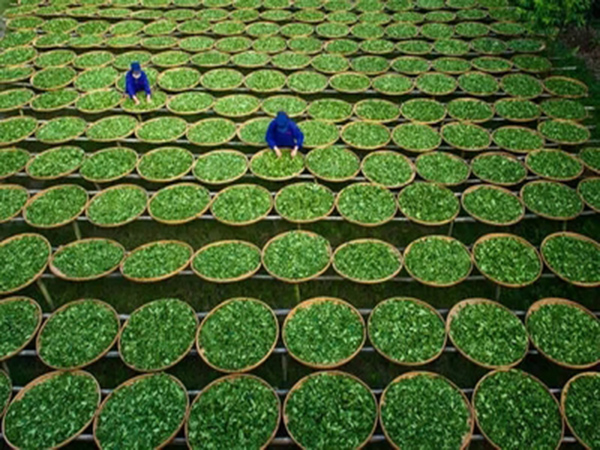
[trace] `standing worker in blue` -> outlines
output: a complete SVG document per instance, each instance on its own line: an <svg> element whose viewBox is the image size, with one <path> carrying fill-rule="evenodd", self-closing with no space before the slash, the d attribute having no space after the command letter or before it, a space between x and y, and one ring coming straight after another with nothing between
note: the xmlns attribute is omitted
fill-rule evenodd
<svg viewBox="0 0 600 450"><path fill-rule="evenodd" d="M150 84L146 74L141 69L140 62L131 62L131 69L127 72L125 82L125 93L138 105L140 102L136 95L139 92L144 91L147 97L147 101L151 102L151 93Z"/></svg>
<svg viewBox="0 0 600 450"><path fill-rule="evenodd" d="M295 157L299 149L302 149L304 135L297 125L288 117L286 113L279 111L274 120L270 123L266 133L266 141L271 149L275 152L278 158L282 156L280 147L292 148L291 157Z"/></svg>

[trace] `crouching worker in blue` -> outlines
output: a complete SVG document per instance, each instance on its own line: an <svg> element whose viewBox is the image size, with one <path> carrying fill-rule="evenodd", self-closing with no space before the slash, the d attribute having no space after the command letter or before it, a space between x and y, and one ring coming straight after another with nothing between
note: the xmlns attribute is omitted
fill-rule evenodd
<svg viewBox="0 0 600 450"><path fill-rule="evenodd" d="M136 95L137 93L142 91L146 93L147 101L151 102L151 91L149 82L146 74L141 69L140 62L133 62L131 65L131 69L126 73L125 88L126 94L134 101L137 106L140 102Z"/></svg>
<svg viewBox="0 0 600 450"><path fill-rule="evenodd" d="M301 149L303 144L304 136L298 126L283 112L278 112L276 117L269 125L266 135L266 141L271 149L275 152L278 158L282 156L280 147L292 148L291 157L295 157L299 149Z"/></svg>

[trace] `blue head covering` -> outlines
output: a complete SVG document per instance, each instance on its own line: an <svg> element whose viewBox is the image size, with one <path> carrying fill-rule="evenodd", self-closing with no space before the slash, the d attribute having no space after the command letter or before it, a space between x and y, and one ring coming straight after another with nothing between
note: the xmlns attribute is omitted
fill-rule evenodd
<svg viewBox="0 0 600 450"><path fill-rule="evenodd" d="M139 62L136 61L131 63L131 70L135 72L137 72L141 71L141 66Z"/></svg>
<svg viewBox="0 0 600 450"><path fill-rule="evenodd" d="M289 123L289 119L286 113L281 111L277 113L275 120L278 129L285 129L287 128Z"/></svg>

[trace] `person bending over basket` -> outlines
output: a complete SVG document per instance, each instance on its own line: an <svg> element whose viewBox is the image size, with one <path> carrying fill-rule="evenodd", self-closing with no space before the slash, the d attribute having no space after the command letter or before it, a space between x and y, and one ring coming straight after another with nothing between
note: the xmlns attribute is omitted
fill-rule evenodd
<svg viewBox="0 0 600 450"><path fill-rule="evenodd" d="M304 135L297 125L288 117L286 113L279 111L274 120L270 123L266 133L266 141L271 149L275 152L278 158L282 156L280 147L292 148L291 157L295 157L299 149L302 149Z"/></svg>
<svg viewBox="0 0 600 450"><path fill-rule="evenodd" d="M143 91L146 93L147 101L151 102L151 90L147 75L141 69L140 62L131 62L131 69L126 73L125 88L126 94L134 101L136 105L140 103L139 99L137 98L136 94Z"/></svg>

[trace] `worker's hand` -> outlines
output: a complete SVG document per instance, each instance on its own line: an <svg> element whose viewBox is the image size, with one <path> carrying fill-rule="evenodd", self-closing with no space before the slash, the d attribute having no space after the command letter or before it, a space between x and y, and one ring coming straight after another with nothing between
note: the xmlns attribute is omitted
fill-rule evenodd
<svg viewBox="0 0 600 450"><path fill-rule="evenodd" d="M292 159L295 158L296 155L299 149L298 146L294 146L294 147L291 153L291 157Z"/></svg>
<svg viewBox="0 0 600 450"><path fill-rule="evenodd" d="M136 95L135 97L134 95L133 100L135 104L135 105L139 105L140 103L139 99L138 99Z"/></svg>
<svg viewBox="0 0 600 450"><path fill-rule="evenodd" d="M275 146L274 149L273 149L277 157L277 158L281 158L282 155L280 150L279 147Z"/></svg>
<svg viewBox="0 0 600 450"><path fill-rule="evenodd" d="M147 102L150 103L151 101L151 96L149 93L147 96Z"/></svg>

